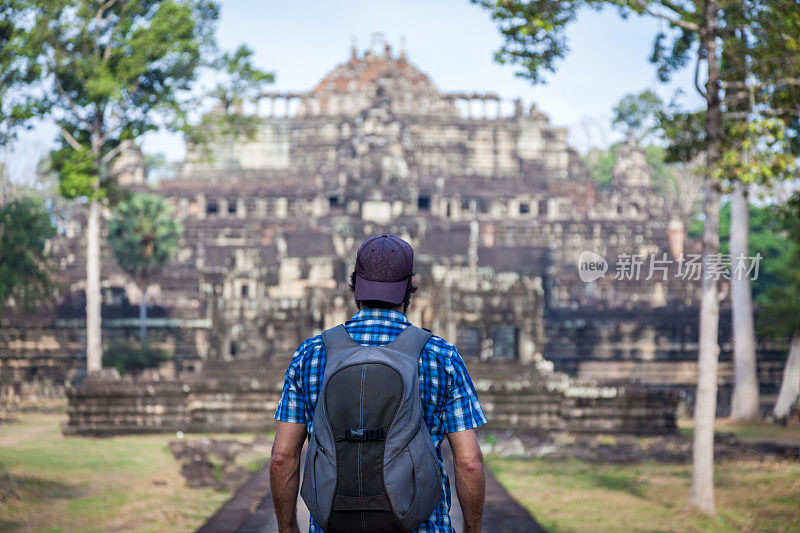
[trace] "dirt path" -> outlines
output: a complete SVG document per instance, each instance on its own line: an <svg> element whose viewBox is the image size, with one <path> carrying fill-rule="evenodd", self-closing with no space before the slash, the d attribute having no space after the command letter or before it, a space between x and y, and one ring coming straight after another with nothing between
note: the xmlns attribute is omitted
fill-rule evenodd
<svg viewBox="0 0 800 533"><path fill-rule="evenodd" d="M41 423L46 418L50 418L55 423L62 421L66 421L66 415L62 414L38 414L34 415L17 413L11 416L17 420L14 422L0 424L0 447L12 446L16 446L29 441L40 440L54 430L51 423ZM32 422L30 417L36 417L36 421Z"/></svg>
<svg viewBox="0 0 800 533"><path fill-rule="evenodd" d="M272 533L278 531L269 486L269 464L260 470L213 516L197 531L202 533L221 532L252 533ZM486 501L484 511L484 531L488 533L537 533L546 531L500 484L487 468L486 473ZM454 531L463 531L463 520L453 481L454 477L451 456L448 446L444 444L442 449L451 483L452 502L450 515ZM302 499L298 498L298 524L301 532L308 531L309 514Z"/></svg>

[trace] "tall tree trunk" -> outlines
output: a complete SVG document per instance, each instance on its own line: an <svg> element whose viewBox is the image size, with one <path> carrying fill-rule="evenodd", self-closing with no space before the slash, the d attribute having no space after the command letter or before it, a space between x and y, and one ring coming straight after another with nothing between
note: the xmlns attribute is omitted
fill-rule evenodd
<svg viewBox="0 0 800 533"><path fill-rule="evenodd" d="M746 275L748 263L749 217L749 208L745 193L745 186L739 181L735 181L731 205L730 238L730 248L733 270L731 277L731 297L734 350L735 377L731 408L731 418L743 421L751 421L760 419L759 381L757 370L755 336L750 276Z"/></svg>
<svg viewBox="0 0 800 533"><path fill-rule="evenodd" d="M711 515L715 515L714 482L714 427L716 411L717 384L719 308L717 278L709 274L708 263L719 253L719 214L721 187L719 180L714 177L714 170L720 157L721 143L721 116L719 92L719 66L717 58L716 30L718 7L716 0L707 0L704 9L700 42L706 53L708 72L706 87L707 113L706 118L706 157L707 171L705 179L704 210L705 217L703 243L702 295L701 299L697 387L695 399L694 414L693 461L691 490L691 501L701 512Z"/></svg>
<svg viewBox="0 0 800 533"><path fill-rule="evenodd" d="M782 377L781 385L776 403L773 412L776 419L783 419L787 417L793 404L797 401L798 395L800 395L800 332L795 332L792 337L788 356Z"/></svg>
<svg viewBox="0 0 800 533"><path fill-rule="evenodd" d="M87 226L87 251L86 274L86 295L87 373L98 372L102 367L101 311L100 274L100 220L100 208L98 200L91 200L89 204L89 212Z"/></svg>
<svg viewBox="0 0 800 533"><path fill-rule="evenodd" d="M144 348L147 343L147 337L146 320L147 308L146 295L147 287L145 284L142 289L142 293L140 301L140 307L139 311L140 319L140 339L141 347Z"/></svg>

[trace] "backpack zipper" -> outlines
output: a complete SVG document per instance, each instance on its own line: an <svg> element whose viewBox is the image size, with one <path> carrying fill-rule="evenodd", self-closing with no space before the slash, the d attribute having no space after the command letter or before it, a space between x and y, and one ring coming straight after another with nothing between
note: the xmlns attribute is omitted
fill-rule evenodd
<svg viewBox="0 0 800 533"><path fill-rule="evenodd" d="M366 363L362 367L362 368L360 399L359 427L363 427L363 414L364 392L364 385L366 369ZM358 494L362 497L362 479L361 464L362 442L358 442L358 469L359 489ZM362 531L366 532L365 517L363 510L360 515L362 526Z"/></svg>
<svg viewBox="0 0 800 533"><path fill-rule="evenodd" d="M360 387L359 418L359 427L363 427L363 413L364 391L364 384L366 368L366 364L362 366L362 371ZM362 496L362 482L361 463L362 443L358 442L358 449L357 461L358 469L358 474L359 496Z"/></svg>

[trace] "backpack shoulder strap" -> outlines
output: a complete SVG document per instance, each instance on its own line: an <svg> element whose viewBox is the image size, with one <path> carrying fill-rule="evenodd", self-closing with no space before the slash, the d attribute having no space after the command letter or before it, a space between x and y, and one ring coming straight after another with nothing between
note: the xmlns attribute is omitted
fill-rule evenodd
<svg viewBox="0 0 800 533"><path fill-rule="evenodd" d="M355 342L347 331L344 326L341 324L322 332L322 337L325 347L327 355L336 354L345 350L356 347L361 346L361 345Z"/></svg>
<svg viewBox="0 0 800 533"><path fill-rule="evenodd" d="M392 341L387 346L387 347L402 353L406 354L411 357L416 361L425 345L432 335L432 333L412 325L409 325Z"/></svg>

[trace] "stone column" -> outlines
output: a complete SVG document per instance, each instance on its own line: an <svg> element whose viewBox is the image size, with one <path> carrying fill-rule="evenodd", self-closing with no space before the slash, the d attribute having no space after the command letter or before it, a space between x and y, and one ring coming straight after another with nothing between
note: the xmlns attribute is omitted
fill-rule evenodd
<svg viewBox="0 0 800 533"><path fill-rule="evenodd" d="M468 261L469 267L474 273L477 269L478 261L478 249L480 237L479 229L480 230L479 222L476 220L471 220L470 225L469 245L468 252Z"/></svg>

